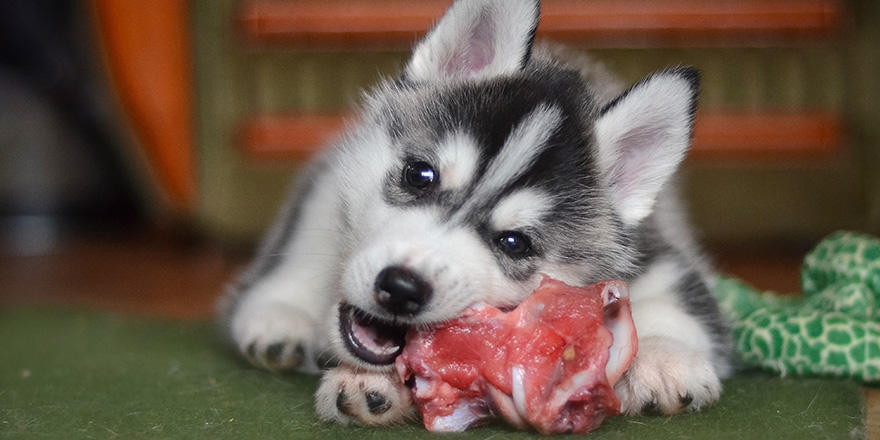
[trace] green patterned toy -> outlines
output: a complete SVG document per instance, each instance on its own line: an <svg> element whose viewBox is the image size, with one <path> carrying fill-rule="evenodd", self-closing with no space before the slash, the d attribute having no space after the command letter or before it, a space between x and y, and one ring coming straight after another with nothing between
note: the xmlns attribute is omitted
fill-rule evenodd
<svg viewBox="0 0 880 440"><path fill-rule="evenodd" d="M847 232L838 232L828 237L806 256L801 273L802 297L781 297L769 292L760 293L738 281L727 278L719 280L715 289L723 311L732 324L735 349L745 366L756 366L785 374L789 373L819 375L852 378L866 382L880 382L880 312L877 307L880 296L880 240L870 236Z"/></svg>

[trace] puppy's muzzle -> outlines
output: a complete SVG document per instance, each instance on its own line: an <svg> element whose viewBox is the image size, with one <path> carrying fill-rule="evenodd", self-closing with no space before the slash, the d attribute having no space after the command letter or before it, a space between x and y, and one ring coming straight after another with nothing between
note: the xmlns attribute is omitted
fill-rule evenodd
<svg viewBox="0 0 880 440"><path fill-rule="evenodd" d="M404 321L419 314L432 297L433 289L417 272L401 266L389 266L381 271L376 277L373 294L375 303L392 316L383 318L366 312L346 303L340 304L339 315L340 331L344 345L351 354L368 364L377 365L390 365L401 352L405 343L405 335L410 326L400 323L399 319Z"/></svg>
<svg viewBox="0 0 880 440"><path fill-rule="evenodd" d="M382 270L376 278L374 296L376 303L392 315L402 317L411 317L419 314L430 300L433 294L433 290L430 284L423 279L417 272L401 266L391 266Z"/></svg>

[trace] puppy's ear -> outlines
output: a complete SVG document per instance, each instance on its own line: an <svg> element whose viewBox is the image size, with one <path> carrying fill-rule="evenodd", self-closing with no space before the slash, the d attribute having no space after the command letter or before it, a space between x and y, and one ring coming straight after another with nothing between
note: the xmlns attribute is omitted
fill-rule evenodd
<svg viewBox="0 0 880 440"><path fill-rule="evenodd" d="M418 81L426 81L442 79L480 79L512 73L521 70L529 59L540 12L540 0L457 0L441 19L416 47L405 71L407 78Z"/></svg>
<svg viewBox="0 0 880 440"><path fill-rule="evenodd" d="M603 109L595 125L597 148L597 163L609 186L614 207L626 225L635 226L651 212L659 191L677 169L689 147L693 130L693 121L699 90L699 73L693 68L679 68L654 74L638 83Z"/></svg>

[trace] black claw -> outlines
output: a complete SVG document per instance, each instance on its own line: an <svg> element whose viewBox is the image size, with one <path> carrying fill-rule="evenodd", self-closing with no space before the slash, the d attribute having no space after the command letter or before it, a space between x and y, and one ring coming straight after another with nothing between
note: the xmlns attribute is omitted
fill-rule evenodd
<svg viewBox="0 0 880 440"><path fill-rule="evenodd" d="M329 369L335 367L339 365L339 361L333 356L327 353L320 355L317 359L316 363L320 369Z"/></svg>
<svg viewBox="0 0 880 440"><path fill-rule="evenodd" d="M280 362L281 358L284 348L284 343L274 343L267 347L266 352L266 359L267 363L272 364L277 364Z"/></svg>
<svg viewBox="0 0 880 440"><path fill-rule="evenodd" d="M365 396L369 412L374 415L379 415L384 413L388 411L391 407L392 403L381 394L374 391L370 391L365 393Z"/></svg>
<svg viewBox="0 0 880 440"><path fill-rule="evenodd" d="M246 350L247 355L251 358L254 359L256 358L256 342L251 342L253 343L249 344Z"/></svg>
<svg viewBox="0 0 880 440"><path fill-rule="evenodd" d="M688 394L679 397L679 401L682 406L682 407L686 407L692 403L694 399L692 395L688 393Z"/></svg>
<svg viewBox="0 0 880 440"><path fill-rule="evenodd" d="M640 413L644 415L654 416L663 414L663 413L657 401L652 401L645 404L641 409Z"/></svg>
<svg viewBox="0 0 880 440"><path fill-rule="evenodd" d="M305 347L301 344L297 344L294 348L293 352L296 357L298 360L298 362L303 362L306 358L306 352Z"/></svg>
<svg viewBox="0 0 880 440"><path fill-rule="evenodd" d="M340 391L337 396L336 402L336 406L339 411L344 414L349 414L347 408L347 403L348 399L346 394L342 391Z"/></svg>

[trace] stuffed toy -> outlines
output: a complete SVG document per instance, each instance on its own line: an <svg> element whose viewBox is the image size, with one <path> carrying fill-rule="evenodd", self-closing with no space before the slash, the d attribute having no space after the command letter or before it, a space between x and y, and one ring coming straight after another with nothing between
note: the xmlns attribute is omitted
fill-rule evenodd
<svg viewBox="0 0 880 440"><path fill-rule="evenodd" d="M784 375L791 373L851 378L868 383L880 381L880 314L877 307L880 296L880 240L870 236L849 232L837 232L822 241L805 257L801 272L802 296L780 296L770 292L759 292L739 281L728 278L719 279L715 288L722 310L731 324L735 350L743 366L768 369Z"/></svg>

